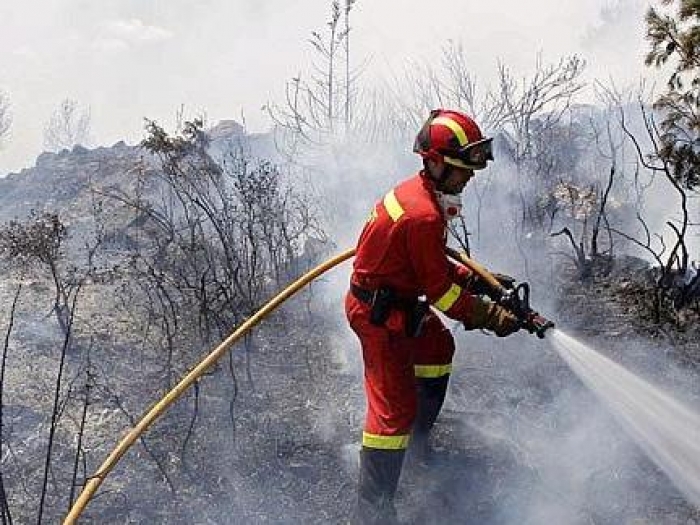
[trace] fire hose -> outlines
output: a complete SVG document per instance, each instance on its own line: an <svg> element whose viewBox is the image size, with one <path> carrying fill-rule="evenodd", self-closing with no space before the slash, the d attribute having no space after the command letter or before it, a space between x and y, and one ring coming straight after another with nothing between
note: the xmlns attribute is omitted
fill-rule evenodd
<svg viewBox="0 0 700 525"><path fill-rule="evenodd" d="M101 484L128 450L171 405L221 358L238 340L299 290L329 270L355 255L355 249L350 249L335 256L314 268L285 288L270 300L260 309L243 323L182 378L168 393L153 405L131 430L126 434L93 475L89 477L82 491L64 520L63 525L74 525ZM491 298L513 312L521 322L522 327L544 338L544 332L555 325L529 308L529 287L521 287L522 292L517 292L518 288L507 289L483 267L463 254L448 247L447 252L449 256L467 266L492 288Z"/></svg>

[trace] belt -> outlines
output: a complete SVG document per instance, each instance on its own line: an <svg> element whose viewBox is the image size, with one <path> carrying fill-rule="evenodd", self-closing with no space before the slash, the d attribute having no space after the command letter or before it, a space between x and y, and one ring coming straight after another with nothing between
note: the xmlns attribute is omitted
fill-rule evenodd
<svg viewBox="0 0 700 525"><path fill-rule="evenodd" d="M416 298L406 298L396 297L390 288L380 288L376 290L368 290L351 283L350 290L354 297L370 306L369 322L376 326L384 326L391 313L392 309L400 310L405 312L404 328L407 337L419 337L422 333L422 329L429 307L427 301Z"/></svg>
<svg viewBox="0 0 700 525"><path fill-rule="evenodd" d="M350 289L352 294L360 301L371 305L374 299L376 291L362 288L351 282ZM418 302L418 298L408 298L394 297L391 299L391 303L395 308L402 309L406 309L413 308Z"/></svg>

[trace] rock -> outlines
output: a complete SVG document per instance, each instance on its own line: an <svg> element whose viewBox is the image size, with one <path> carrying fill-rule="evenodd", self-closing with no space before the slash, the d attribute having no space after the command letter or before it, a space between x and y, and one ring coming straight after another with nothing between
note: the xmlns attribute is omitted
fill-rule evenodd
<svg viewBox="0 0 700 525"><path fill-rule="evenodd" d="M90 151L89 149L79 144L77 144L72 148L71 153L75 155L83 155L89 153Z"/></svg>
<svg viewBox="0 0 700 525"><path fill-rule="evenodd" d="M222 120L214 127L207 131L207 134L210 138L213 141L230 138L244 136L245 134L245 128L240 124L234 120Z"/></svg>

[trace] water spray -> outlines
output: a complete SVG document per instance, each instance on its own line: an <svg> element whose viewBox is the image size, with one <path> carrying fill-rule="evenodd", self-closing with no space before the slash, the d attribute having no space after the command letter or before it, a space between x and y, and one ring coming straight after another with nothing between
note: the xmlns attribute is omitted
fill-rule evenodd
<svg viewBox="0 0 700 525"><path fill-rule="evenodd" d="M515 314L521 321L522 327L542 338L549 329L552 343L559 355L582 381L625 426L630 435L691 503L700 508L700 416L664 392L638 377L623 367L558 329L553 323L530 308L529 301L530 289L528 283L521 283L508 290L484 268L461 253L448 248L448 255L469 267L492 288L491 298Z"/></svg>
<svg viewBox="0 0 700 525"><path fill-rule="evenodd" d="M700 509L700 415L684 405L660 389L645 381L618 364L560 330L553 330L551 340L556 351L580 379L623 424L628 433L689 501Z"/></svg>

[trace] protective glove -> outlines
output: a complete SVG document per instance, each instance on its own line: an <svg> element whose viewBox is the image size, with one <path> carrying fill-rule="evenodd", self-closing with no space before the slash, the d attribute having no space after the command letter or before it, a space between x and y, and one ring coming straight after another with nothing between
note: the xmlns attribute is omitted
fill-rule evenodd
<svg viewBox="0 0 700 525"><path fill-rule="evenodd" d="M516 332L520 329L520 323L517 317L506 309L495 303L475 296L475 301L472 310L472 314L469 320L463 323L467 330L480 329L485 329L493 331L499 337L504 337Z"/></svg>

